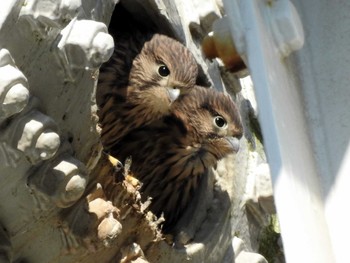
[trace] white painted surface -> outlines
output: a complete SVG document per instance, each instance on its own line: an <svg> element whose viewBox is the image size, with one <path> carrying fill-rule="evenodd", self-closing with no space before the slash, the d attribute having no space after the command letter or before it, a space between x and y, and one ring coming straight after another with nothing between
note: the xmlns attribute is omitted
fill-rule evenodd
<svg viewBox="0 0 350 263"><path fill-rule="evenodd" d="M348 105L350 98L350 76L349 71L350 51L349 47L350 39L350 3L346 1L331 2L324 0L320 1L294 1L301 16L307 39L304 48L295 57L296 66L301 69L299 75L307 115L309 119L309 127L315 155L319 177L322 188L322 195L325 208L325 213L336 262L349 262L347 239L350 235L350 214L347 208L350 197L349 185L350 166L349 144L350 132L350 115Z"/></svg>
<svg viewBox="0 0 350 263"><path fill-rule="evenodd" d="M275 4L288 3L284 0L267 2L254 0L245 1L225 1L226 11L234 5L240 10L230 13L231 22L241 18L243 26L233 24L233 36L237 35L239 28L243 31L245 47L238 49L245 51L255 87L260 119L263 131L264 139L272 174L275 193L275 200L280 221L287 262L348 262L346 237L350 235L349 225L350 217L347 207L347 202L350 198L348 188L349 184L350 156L348 147L350 132L349 126L350 115L347 105L350 98L349 47L350 4L343 1L335 3L324 1L293 1L300 16L305 35L305 43L302 49L296 52L290 57L284 59L281 55L286 56L289 52L281 52L281 38L276 38L275 30L277 26L271 19L271 10ZM292 31L285 27L285 34ZM242 40L238 39L238 45L241 46ZM297 29L298 19L294 21ZM288 42L288 35L283 37Z"/></svg>

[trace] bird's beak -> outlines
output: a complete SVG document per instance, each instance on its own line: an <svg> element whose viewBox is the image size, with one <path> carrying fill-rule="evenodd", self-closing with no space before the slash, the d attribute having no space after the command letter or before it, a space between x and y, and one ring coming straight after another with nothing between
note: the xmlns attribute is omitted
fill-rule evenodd
<svg viewBox="0 0 350 263"><path fill-rule="evenodd" d="M240 140L238 138L234 137L226 137L226 139L229 143L233 151L236 153L239 151L240 145Z"/></svg>
<svg viewBox="0 0 350 263"><path fill-rule="evenodd" d="M168 90L169 97L171 101L172 102L173 102L179 97L180 93L180 89L171 87L167 87L167 92Z"/></svg>

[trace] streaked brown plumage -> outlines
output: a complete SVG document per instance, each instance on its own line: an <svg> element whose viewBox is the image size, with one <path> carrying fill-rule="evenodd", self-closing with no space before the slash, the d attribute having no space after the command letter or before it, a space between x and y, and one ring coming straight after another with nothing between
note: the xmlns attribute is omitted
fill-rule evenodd
<svg viewBox="0 0 350 263"><path fill-rule="evenodd" d="M170 106L175 99L179 96L179 93L184 94L194 86L196 81L198 70L196 61L190 51L180 43L175 40L164 35L156 34L147 34L143 35L137 32L117 33L115 37L115 51L110 61L101 67L96 97L96 100L99 107L98 115L102 129L101 136L101 140L105 150L109 150L124 136L131 130L148 124L170 113Z"/></svg>
<svg viewBox="0 0 350 263"><path fill-rule="evenodd" d="M171 115L164 118L162 122L135 130L127 135L112 149L111 154L123 162L128 156L132 156L131 173L142 182L141 192L144 200L149 196L153 198L150 208L158 217L164 212L165 222L163 227L164 233L171 233L172 229L186 208L198 186L202 176L210 167L214 167L219 160L229 154L238 151L239 139L242 135L242 125L238 110L230 97L217 91L196 86L187 94L173 104Z"/></svg>

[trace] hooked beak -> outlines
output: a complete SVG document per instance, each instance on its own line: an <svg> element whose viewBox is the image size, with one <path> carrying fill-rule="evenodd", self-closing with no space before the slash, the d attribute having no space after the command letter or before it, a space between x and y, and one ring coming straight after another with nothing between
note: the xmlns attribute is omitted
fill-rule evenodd
<svg viewBox="0 0 350 263"><path fill-rule="evenodd" d="M226 139L229 143L233 151L236 153L239 151L240 145L240 140L238 138L234 137L226 137Z"/></svg>
<svg viewBox="0 0 350 263"><path fill-rule="evenodd" d="M167 89L169 96L171 102L173 102L179 97L180 93L180 89L177 88L167 87Z"/></svg>

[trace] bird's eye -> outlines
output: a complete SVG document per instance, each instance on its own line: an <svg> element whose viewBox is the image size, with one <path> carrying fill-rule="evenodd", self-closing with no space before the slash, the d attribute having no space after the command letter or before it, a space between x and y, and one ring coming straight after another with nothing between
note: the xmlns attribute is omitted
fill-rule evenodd
<svg viewBox="0 0 350 263"><path fill-rule="evenodd" d="M213 120L215 125L219 128L225 128L227 127L227 123L225 119L221 116L215 116Z"/></svg>
<svg viewBox="0 0 350 263"><path fill-rule="evenodd" d="M163 63L163 65L160 65L158 69L158 74L163 77L167 77L170 73L170 71L167 66L166 67Z"/></svg>

